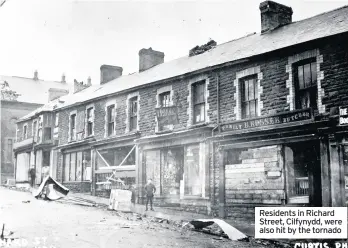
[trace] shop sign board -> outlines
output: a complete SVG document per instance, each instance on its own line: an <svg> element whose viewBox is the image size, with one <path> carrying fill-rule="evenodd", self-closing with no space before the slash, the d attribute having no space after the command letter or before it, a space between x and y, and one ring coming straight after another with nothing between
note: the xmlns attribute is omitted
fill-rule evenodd
<svg viewBox="0 0 348 248"><path fill-rule="evenodd" d="M221 125L221 132L233 131L246 130L254 128L273 126L278 125L309 120L313 119L312 110L310 109L302 109L304 110L299 110L278 114L277 115L261 117L233 122Z"/></svg>
<svg viewBox="0 0 348 248"><path fill-rule="evenodd" d="M343 106L345 107L340 107L339 110L339 125L344 126L348 125L348 106Z"/></svg>

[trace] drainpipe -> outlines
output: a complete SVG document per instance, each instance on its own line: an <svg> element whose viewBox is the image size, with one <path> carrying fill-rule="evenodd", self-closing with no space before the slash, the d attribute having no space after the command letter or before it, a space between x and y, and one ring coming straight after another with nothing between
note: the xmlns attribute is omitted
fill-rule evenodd
<svg viewBox="0 0 348 248"><path fill-rule="evenodd" d="M217 95L217 123L219 131L219 133L221 132L220 127L220 108L219 104L220 106L219 95L219 80L220 78L218 74L216 77L217 87L216 85Z"/></svg>

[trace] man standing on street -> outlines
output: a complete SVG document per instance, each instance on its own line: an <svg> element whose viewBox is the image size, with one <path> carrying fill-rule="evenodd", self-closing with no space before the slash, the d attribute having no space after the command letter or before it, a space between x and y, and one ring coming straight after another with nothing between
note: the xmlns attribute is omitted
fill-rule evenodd
<svg viewBox="0 0 348 248"><path fill-rule="evenodd" d="M146 212L148 209L148 204L150 200L150 206L152 211L154 211L153 206L153 201L154 193L156 192L156 188L154 184L152 183L152 179L148 179L148 183L145 185L146 201Z"/></svg>
<svg viewBox="0 0 348 248"><path fill-rule="evenodd" d="M36 173L35 168L32 167L29 171L29 172L30 177L31 181L30 185L31 183L31 187L34 187L35 183L35 179Z"/></svg>

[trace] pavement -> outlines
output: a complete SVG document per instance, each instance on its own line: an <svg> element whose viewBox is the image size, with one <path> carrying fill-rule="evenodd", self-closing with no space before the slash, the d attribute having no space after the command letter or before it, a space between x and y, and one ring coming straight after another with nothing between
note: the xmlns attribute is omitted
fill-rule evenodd
<svg viewBox="0 0 348 248"><path fill-rule="evenodd" d="M143 215L175 221L187 222L196 219L211 219L215 217L213 217L201 214L187 212L175 210L169 208L159 207L154 206L155 211L145 211L145 205L135 204L135 206L132 210L136 213ZM228 223L246 235L250 237L254 237L255 231L255 227L254 223L247 220L243 221L244 220L238 220L224 219L224 221ZM101 197L93 196L89 194L69 192L69 195L78 197L95 202L99 205L104 205L107 207L109 204L109 199Z"/></svg>
<svg viewBox="0 0 348 248"><path fill-rule="evenodd" d="M94 207L89 207L73 204L63 203L55 201L46 201L34 198L30 192L14 190L2 187L0 187L0 225L5 224L5 237L10 231L14 233L10 237L27 242L27 245L20 247L48 247L55 248L59 247L70 248L81 247L85 248L96 247L106 248L117 247L183 247L187 248L194 247L212 248L223 247L234 247L238 248L251 247L266 247L252 239L250 242L240 241L233 241L215 236L199 232L195 232L187 228L182 228L181 223L175 226L172 220L170 223L157 221L150 216L172 216L158 211L152 212L147 212L146 216L122 213L107 210L108 199L73 193L71 195L95 201L100 206Z"/></svg>

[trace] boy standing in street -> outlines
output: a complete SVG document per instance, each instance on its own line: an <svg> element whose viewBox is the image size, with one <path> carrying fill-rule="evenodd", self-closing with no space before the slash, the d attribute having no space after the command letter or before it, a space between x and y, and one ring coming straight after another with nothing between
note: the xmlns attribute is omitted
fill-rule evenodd
<svg viewBox="0 0 348 248"><path fill-rule="evenodd" d="M153 206L153 201L154 193L156 192L156 188L154 184L152 183L152 179L148 179L148 183L145 185L146 201L146 212L148 209L148 204L150 200L150 206L152 211L154 211Z"/></svg>

